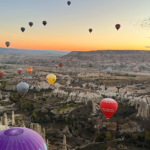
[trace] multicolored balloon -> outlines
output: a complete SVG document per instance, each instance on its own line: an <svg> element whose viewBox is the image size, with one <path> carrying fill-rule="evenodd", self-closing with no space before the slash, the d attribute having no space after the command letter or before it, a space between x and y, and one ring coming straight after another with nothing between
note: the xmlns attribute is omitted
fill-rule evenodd
<svg viewBox="0 0 150 150"><path fill-rule="evenodd" d="M48 74L46 77L47 82L52 86L56 80L56 76L53 74Z"/></svg>
<svg viewBox="0 0 150 150"><path fill-rule="evenodd" d="M117 102L113 99L109 98L104 98L106 99L102 99L100 103L100 108L102 112L105 116L108 120L116 111L118 107L118 106Z"/></svg>
<svg viewBox="0 0 150 150"><path fill-rule="evenodd" d="M5 43L8 48L10 46L10 42L7 42Z"/></svg>
<svg viewBox="0 0 150 150"><path fill-rule="evenodd" d="M47 150L47 147L45 142L43 138L38 133L33 130L27 128L19 127L12 127L14 128L5 129L0 131L0 150Z"/></svg>
<svg viewBox="0 0 150 150"><path fill-rule="evenodd" d="M17 84L17 92L22 96L20 97L24 97L26 93L27 93L29 89L29 85L25 82L19 82L21 83Z"/></svg>
<svg viewBox="0 0 150 150"><path fill-rule="evenodd" d="M43 21L43 22L44 27L47 23L46 21Z"/></svg>
<svg viewBox="0 0 150 150"><path fill-rule="evenodd" d="M21 31L24 32L25 30L25 28L23 27L21 27Z"/></svg>
<svg viewBox="0 0 150 150"><path fill-rule="evenodd" d="M33 68L32 67L28 67L27 70L28 73L30 74L33 70Z"/></svg>
<svg viewBox="0 0 150 150"><path fill-rule="evenodd" d="M1 79L4 75L4 72L2 71L0 71L0 77Z"/></svg>
<svg viewBox="0 0 150 150"><path fill-rule="evenodd" d="M115 26L117 30L120 28L120 24L116 24L116 26Z"/></svg>
<svg viewBox="0 0 150 150"><path fill-rule="evenodd" d="M21 74L23 70L21 69L23 68L18 68L17 71L20 75Z"/></svg>

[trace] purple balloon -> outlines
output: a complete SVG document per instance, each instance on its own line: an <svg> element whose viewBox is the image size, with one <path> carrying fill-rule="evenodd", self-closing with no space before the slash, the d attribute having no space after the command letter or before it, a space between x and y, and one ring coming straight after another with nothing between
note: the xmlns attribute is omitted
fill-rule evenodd
<svg viewBox="0 0 150 150"><path fill-rule="evenodd" d="M0 131L0 150L47 150L47 148L44 139L36 132L30 129L21 127L15 127L13 128L7 129Z"/></svg>

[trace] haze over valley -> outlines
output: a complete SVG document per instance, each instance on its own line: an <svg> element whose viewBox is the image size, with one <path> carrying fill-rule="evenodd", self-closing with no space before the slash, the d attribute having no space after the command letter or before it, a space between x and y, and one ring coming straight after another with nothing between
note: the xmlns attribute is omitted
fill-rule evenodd
<svg viewBox="0 0 150 150"><path fill-rule="evenodd" d="M144 147L144 150L148 150L150 148L149 139L145 134L150 134L150 92L149 59L149 52L145 51L104 51L82 52L70 52L69 54L57 55L53 55L45 53L39 54L30 52L26 54L25 50L20 54L0 54L0 67L5 73L3 77L0 81L1 85L0 104L0 112L4 119L7 115L7 121L1 121L0 130L18 126L32 129L40 134L46 142L48 149L54 150L58 149L61 150L97 150L101 149L108 150L118 150L127 149L140 150L140 147ZM109 119L109 123L99 108L100 101L105 98L110 98L115 99L118 104L118 109L114 115ZM21 82L26 82L29 86L29 91L22 99L18 93L17 94L16 87ZM51 87L46 80L46 76L50 73L55 74L57 78L55 83ZM28 74L26 70L27 67L32 67L33 69L32 73ZM54 67L61 62L63 62L63 67L56 68ZM18 68L22 68L23 72L20 74L16 73ZM12 110L14 113L15 123L12 124ZM89 68L88 62L93 60L93 66ZM106 70L109 66L112 70L109 74ZM133 68L139 68L139 72L135 73Z"/></svg>

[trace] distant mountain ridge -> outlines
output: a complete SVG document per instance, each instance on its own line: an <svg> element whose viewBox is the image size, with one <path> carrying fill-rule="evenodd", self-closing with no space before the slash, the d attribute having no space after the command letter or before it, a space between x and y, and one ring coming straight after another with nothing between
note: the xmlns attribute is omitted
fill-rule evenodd
<svg viewBox="0 0 150 150"><path fill-rule="evenodd" d="M71 52L69 51L65 51L51 50L36 50L26 49L22 49L8 48L1 48L0 46L0 54L45 54L60 55L65 55L69 53Z"/></svg>
<svg viewBox="0 0 150 150"><path fill-rule="evenodd" d="M146 61L150 62L150 51L138 50L98 50L96 51L89 51L85 52L81 51L73 51L68 54L61 57L62 61L74 61L79 62L77 61L84 62L91 61L95 62L114 63L130 62L134 62L141 63L145 61Z"/></svg>

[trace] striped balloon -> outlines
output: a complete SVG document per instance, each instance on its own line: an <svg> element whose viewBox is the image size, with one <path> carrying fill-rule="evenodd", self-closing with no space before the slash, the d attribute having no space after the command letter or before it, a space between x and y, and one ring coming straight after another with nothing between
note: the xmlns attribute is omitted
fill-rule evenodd
<svg viewBox="0 0 150 150"><path fill-rule="evenodd" d="M28 73L31 73L33 71L32 67L28 67L27 70Z"/></svg>

